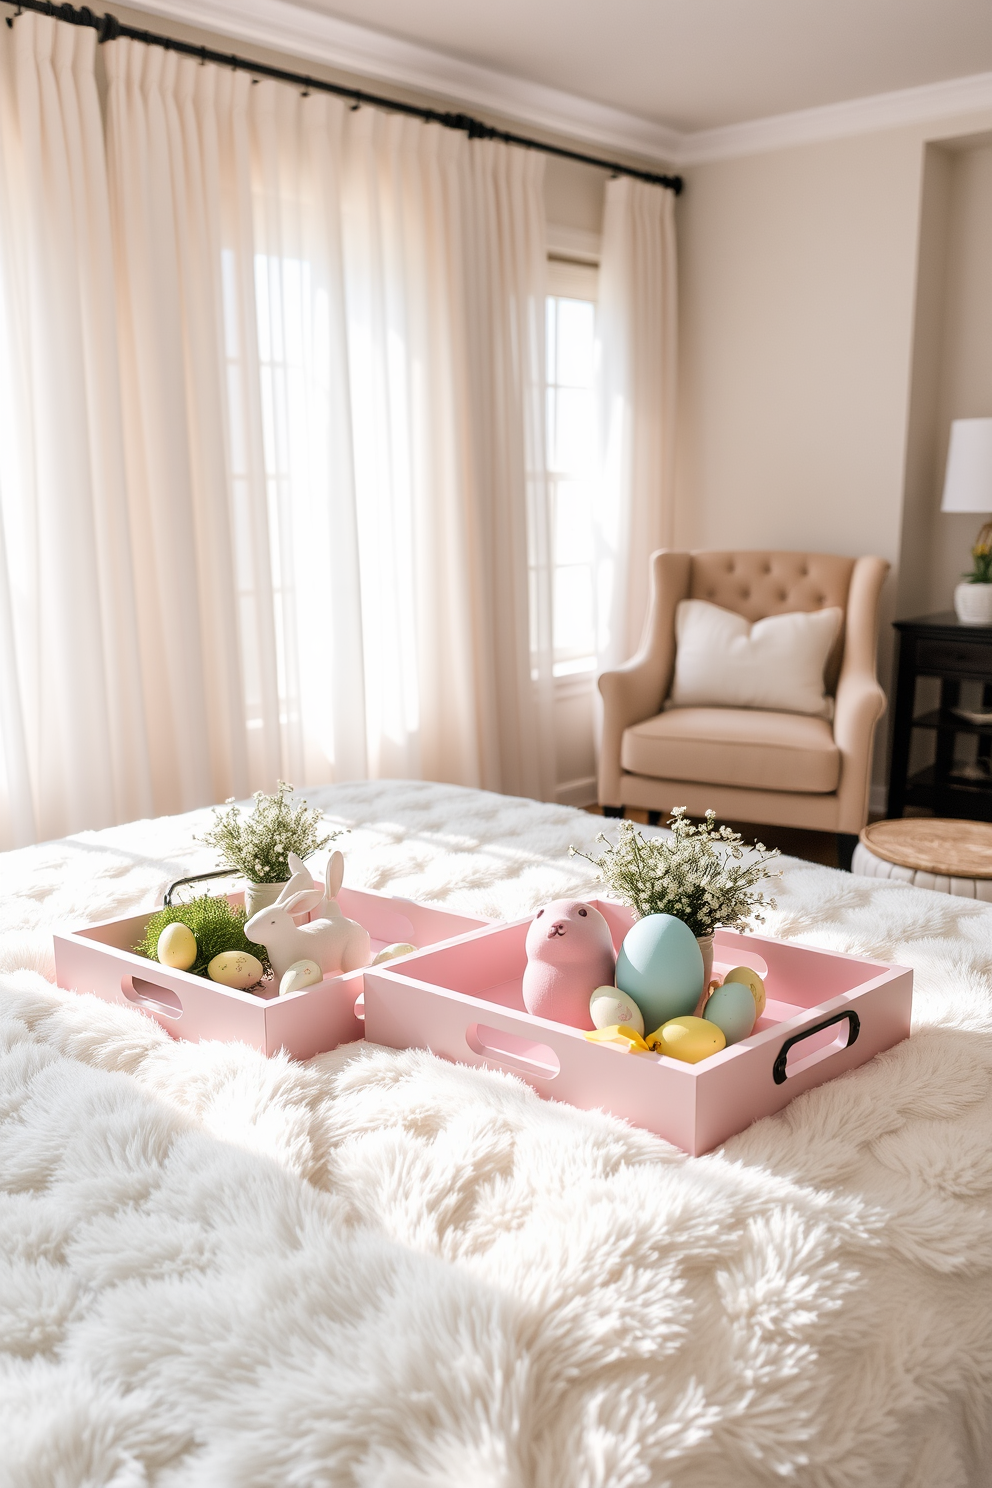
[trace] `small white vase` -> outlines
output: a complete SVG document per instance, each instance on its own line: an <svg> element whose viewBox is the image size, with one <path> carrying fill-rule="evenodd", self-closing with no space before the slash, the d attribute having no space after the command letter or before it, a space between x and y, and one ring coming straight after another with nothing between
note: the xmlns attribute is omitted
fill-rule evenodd
<svg viewBox="0 0 992 1488"><path fill-rule="evenodd" d="M702 937L697 937L697 943L702 954L704 974L703 989L703 996L705 997L712 974L714 954L714 937L712 931L709 935Z"/></svg>
<svg viewBox="0 0 992 1488"><path fill-rule="evenodd" d="M992 625L992 583L973 583L962 581L956 585L954 592L954 608L960 622L964 624L983 625Z"/></svg>
<svg viewBox="0 0 992 1488"><path fill-rule="evenodd" d="M254 914L274 903L286 886L285 882L257 884L250 883L246 886L244 898L246 918L250 919Z"/></svg>

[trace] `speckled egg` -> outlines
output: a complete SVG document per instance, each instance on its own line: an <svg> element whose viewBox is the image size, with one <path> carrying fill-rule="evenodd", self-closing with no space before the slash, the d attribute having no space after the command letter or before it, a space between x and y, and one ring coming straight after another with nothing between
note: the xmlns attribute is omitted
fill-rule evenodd
<svg viewBox="0 0 992 1488"><path fill-rule="evenodd" d="M279 996L285 996L291 993L319 983L323 980L323 971L318 963L310 959L302 959L293 963L284 973L280 980L279 989Z"/></svg>
<svg viewBox="0 0 992 1488"><path fill-rule="evenodd" d="M744 966L739 966L728 972L724 978L724 986L728 983L738 983L748 986L752 993L756 1008L756 1017L760 1018L766 1006L766 994L764 984L760 975L750 967Z"/></svg>
<svg viewBox="0 0 992 1488"><path fill-rule="evenodd" d="M417 948L411 943L394 943L386 946L377 953L373 960L372 965L378 965L398 957L414 953Z"/></svg>
<svg viewBox="0 0 992 1488"><path fill-rule="evenodd" d="M706 1002L703 1011L704 1020L713 1023L723 1032L728 1046L748 1037L753 1030L757 1017L755 999L750 988L739 982L726 982L713 992Z"/></svg>
<svg viewBox="0 0 992 1488"><path fill-rule="evenodd" d="M695 937L684 922L666 914L644 916L633 926L625 938L617 959L616 986L637 1002L647 1028L657 1028L671 1018L692 1014L703 990L704 974L703 958Z"/></svg>
<svg viewBox="0 0 992 1488"><path fill-rule="evenodd" d="M726 1047L726 1040L722 1031L714 1024L704 1019L693 1016L680 1016L665 1023L650 1039L656 1052L685 1062L696 1063L719 1052Z"/></svg>
<svg viewBox="0 0 992 1488"><path fill-rule="evenodd" d="M196 940L192 932L184 923L174 922L165 927L158 938L156 954L160 964L173 969L186 970L193 965L197 958L198 950Z"/></svg>
<svg viewBox="0 0 992 1488"><path fill-rule="evenodd" d="M263 973L263 967L260 961L250 953L232 950L220 953L211 959L207 968L208 976L213 980L228 987L240 990L245 990L261 980Z"/></svg>
<svg viewBox="0 0 992 1488"><path fill-rule="evenodd" d="M595 1029L604 1029L618 1025L632 1027L643 1037L644 1032L644 1020L639 1008L632 998L626 997L613 986L601 986L593 991L590 998L589 1009Z"/></svg>

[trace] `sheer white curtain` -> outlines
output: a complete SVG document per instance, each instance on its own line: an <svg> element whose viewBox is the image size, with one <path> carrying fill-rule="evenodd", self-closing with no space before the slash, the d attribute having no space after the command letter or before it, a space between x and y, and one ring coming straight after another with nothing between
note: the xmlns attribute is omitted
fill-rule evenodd
<svg viewBox="0 0 992 1488"><path fill-rule="evenodd" d="M542 191L543 158L407 119L363 110L348 114L345 238L363 602L364 637L370 650L367 718L370 773L421 775L542 797L553 792L549 543L543 433L544 304L546 253Z"/></svg>
<svg viewBox="0 0 992 1488"><path fill-rule="evenodd" d="M495 673L496 733L499 755L496 788L543 799L554 799L552 584L553 555L545 441L546 226L543 202L544 157L491 142L461 142L472 163L475 208L468 264L471 285L465 317L472 362L469 381L477 394L470 424L478 433L482 549L473 581L489 598L486 620Z"/></svg>
<svg viewBox="0 0 992 1488"><path fill-rule="evenodd" d="M23 14L12 29L0 27L0 638L0 842L6 846L149 813L153 800L136 633L135 585L127 505L111 242L103 135L94 76L94 32Z"/></svg>
<svg viewBox="0 0 992 1488"><path fill-rule="evenodd" d="M402 775L547 796L553 789L550 719L551 637L536 605L531 633L527 570L546 551L542 395L545 244L540 160L520 152L482 146L443 128L263 82L246 90L247 146L239 155L242 200L251 188L257 339L246 317L238 334L242 379L262 389L263 452L273 541L272 595L260 580L250 601L259 615L273 608L278 618L274 676L283 718L293 725L283 767L308 780ZM229 215L235 261L245 261L249 245ZM546 571L533 588L548 613Z"/></svg>
<svg viewBox="0 0 992 1488"><path fill-rule="evenodd" d="M224 384L220 209L221 151L218 123L231 92L218 108L217 69L197 67L169 52L124 40L104 47L108 84L107 150L117 287L126 461L142 683L133 701L145 714L155 811L174 811L248 791L246 720L234 590L235 557L232 540L228 411Z"/></svg>
<svg viewBox="0 0 992 1488"><path fill-rule="evenodd" d="M597 365L603 481L598 568L599 666L614 666L630 658L638 647L647 607L649 554L671 541L677 370L677 297L674 195L670 190L628 178L616 178L606 185L597 313Z"/></svg>
<svg viewBox="0 0 992 1488"><path fill-rule="evenodd" d="M0 35L0 371L4 436L0 453L0 694L3 762L0 839L7 843L271 788L279 776L303 782L386 775L436 778L547 797L552 791L550 588L543 446L544 227L539 157L443 130L190 61L123 39L107 45L106 141L94 81L94 33L23 15Z"/></svg>

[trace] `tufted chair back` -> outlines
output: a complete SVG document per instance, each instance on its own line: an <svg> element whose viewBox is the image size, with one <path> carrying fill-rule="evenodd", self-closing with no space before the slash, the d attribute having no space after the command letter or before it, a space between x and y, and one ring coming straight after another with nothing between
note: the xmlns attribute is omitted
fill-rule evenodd
<svg viewBox="0 0 992 1488"><path fill-rule="evenodd" d="M740 552L701 551L692 554L688 593L691 598L705 600L738 613L752 623L768 616L795 611L811 611L838 606L846 616L849 590L855 559L823 554L751 550ZM845 633L843 624L825 667L825 684L828 692L835 692L843 656Z"/></svg>

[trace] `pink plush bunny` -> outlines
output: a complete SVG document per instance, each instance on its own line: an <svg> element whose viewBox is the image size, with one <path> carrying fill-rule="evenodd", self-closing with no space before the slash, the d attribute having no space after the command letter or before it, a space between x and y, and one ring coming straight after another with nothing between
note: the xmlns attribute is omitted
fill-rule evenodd
<svg viewBox="0 0 992 1488"><path fill-rule="evenodd" d="M616 960L608 922L594 906L574 900L554 901L538 912L527 932L526 947L528 959L522 986L525 1007L531 1014L587 1030L594 1027L589 1011L590 995L597 987L613 984Z"/></svg>

